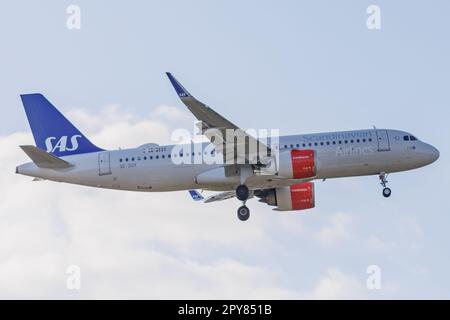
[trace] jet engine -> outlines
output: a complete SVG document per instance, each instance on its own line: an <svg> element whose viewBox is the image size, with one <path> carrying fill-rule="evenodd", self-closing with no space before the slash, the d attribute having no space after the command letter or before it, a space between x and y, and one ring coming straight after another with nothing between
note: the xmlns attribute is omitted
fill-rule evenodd
<svg viewBox="0 0 450 320"><path fill-rule="evenodd" d="M277 171L279 176L282 176L286 178L297 179L304 179L311 178L316 176L317 170L317 162L316 155L314 150L297 150L293 150L287 151L280 153L278 166Z"/></svg>
<svg viewBox="0 0 450 320"><path fill-rule="evenodd" d="M254 195L262 199L258 201L266 203L271 206L276 206L275 210L280 211L301 210L313 208L315 205L314 182L305 182L286 187L281 187L267 190L255 191Z"/></svg>

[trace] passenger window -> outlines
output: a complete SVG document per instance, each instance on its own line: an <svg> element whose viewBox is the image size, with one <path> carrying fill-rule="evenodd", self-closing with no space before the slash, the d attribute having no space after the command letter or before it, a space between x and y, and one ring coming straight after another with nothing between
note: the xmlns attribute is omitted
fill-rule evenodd
<svg viewBox="0 0 450 320"><path fill-rule="evenodd" d="M298 144L296 144L296 147L299 148L301 146Z"/></svg>
<svg viewBox="0 0 450 320"><path fill-rule="evenodd" d="M360 140L358 139L355 141L358 143L360 143Z"/></svg>
<svg viewBox="0 0 450 320"><path fill-rule="evenodd" d="M157 155L154 157L157 159L159 159L159 156Z"/></svg>
<svg viewBox="0 0 450 320"><path fill-rule="evenodd" d="M348 140L345 140L344 143L347 144L348 142Z"/></svg>
<svg viewBox="0 0 450 320"><path fill-rule="evenodd" d="M319 144L322 146L325 144L322 142Z"/></svg>
<svg viewBox="0 0 450 320"><path fill-rule="evenodd" d="M131 161L135 161L135 158L133 157L132 156Z"/></svg>
<svg viewBox="0 0 450 320"><path fill-rule="evenodd" d="M351 143L355 143L354 142L353 138L352 140L350 140Z"/></svg>
<svg viewBox="0 0 450 320"><path fill-rule="evenodd" d="M362 139L363 143L367 142L366 141L366 139Z"/></svg>
<svg viewBox="0 0 450 320"><path fill-rule="evenodd" d="M290 146L292 149L294 147L292 143Z"/></svg>
<svg viewBox="0 0 450 320"><path fill-rule="evenodd" d="M129 159L127 158L125 158L125 160L127 163Z"/></svg>
<svg viewBox="0 0 450 320"><path fill-rule="evenodd" d="M301 145L304 147L306 147L306 144L304 143Z"/></svg>
<svg viewBox="0 0 450 320"><path fill-rule="evenodd" d="M165 155L162 155L162 159L166 158L165 157Z"/></svg>
<svg viewBox="0 0 450 320"><path fill-rule="evenodd" d="M148 157L150 158L151 161L153 158L153 156Z"/></svg>
<svg viewBox="0 0 450 320"><path fill-rule="evenodd" d="M147 158L148 157L144 156L144 160L147 160Z"/></svg>
<svg viewBox="0 0 450 320"><path fill-rule="evenodd" d="M312 145L311 143L308 144L310 148Z"/></svg>
<svg viewBox="0 0 450 320"><path fill-rule="evenodd" d="M316 146L318 146L318 143L316 142L313 144Z"/></svg>
<svg viewBox="0 0 450 320"><path fill-rule="evenodd" d="M335 145L336 143L336 141L333 141L332 144Z"/></svg>
<svg viewBox="0 0 450 320"><path fill-rule="evenodd" d="M369 138L368 141L371 142L372 142L372 138Z"/></svg>
<svg viewBox="0 0 450 320"><path fill-rule="evenodd" d="M120 159L119 158L119 162L122 162L124 160Z"/></svg>

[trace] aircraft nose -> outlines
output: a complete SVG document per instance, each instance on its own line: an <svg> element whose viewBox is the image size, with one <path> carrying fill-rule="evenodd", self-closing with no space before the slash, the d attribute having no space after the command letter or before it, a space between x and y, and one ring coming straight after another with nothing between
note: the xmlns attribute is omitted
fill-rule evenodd
<svg viewBox="0 0 450 320"><path fill-rule="evenodd" d="M433 161L435 161L440 157L440 153L438 149L432 146L433 151L432 152Z"/></svg>
<svg viewBox="0 0 450 320"><path fill-rule="evenodd" d="M434 147L431 145L427 145L427 154L430 160L430 163L434 162L439 158L440 154L439 150Z"/></svg>

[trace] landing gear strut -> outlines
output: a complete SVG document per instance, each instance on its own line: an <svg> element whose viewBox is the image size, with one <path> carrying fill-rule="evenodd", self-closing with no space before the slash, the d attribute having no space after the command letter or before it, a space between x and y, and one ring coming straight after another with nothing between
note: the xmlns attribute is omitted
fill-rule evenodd
<svg viewBox="0 0 450 320"><path fill-rule="evenodd" d="M387 182L388 184L387 177L388 173L387 175L385 172L383 172L379 174L380 183L383 187L382 195L387 198L390 197L391 193L391 189L387 187Z"/></svg>

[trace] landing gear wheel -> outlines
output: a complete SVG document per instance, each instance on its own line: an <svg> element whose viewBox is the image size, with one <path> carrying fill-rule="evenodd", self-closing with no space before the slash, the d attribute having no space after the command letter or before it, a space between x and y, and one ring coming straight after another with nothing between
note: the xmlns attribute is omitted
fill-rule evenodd
<svg viewBox="0 0 450 320"><path fill-rule="evenodd" d="M391 193L391 189L387 187L385 188L384 188L382 193L384 197L388 198L389 196L390 198Z"/></svg>
<svg viewBox="0 0 450 320"><path fill-rule="evenodd" d="M248 199L249 195L249 190L247 186L245 185L239 185L236 189L236 197L241 201L245 201Z"/></svg>
<svg viewBox="0 0 450 320"><path fill-rule="evenodd" d="M244 221L248 220L250 215L250 210L244 205L238 208L237 215L239 219L239 220Z"/></svg>

